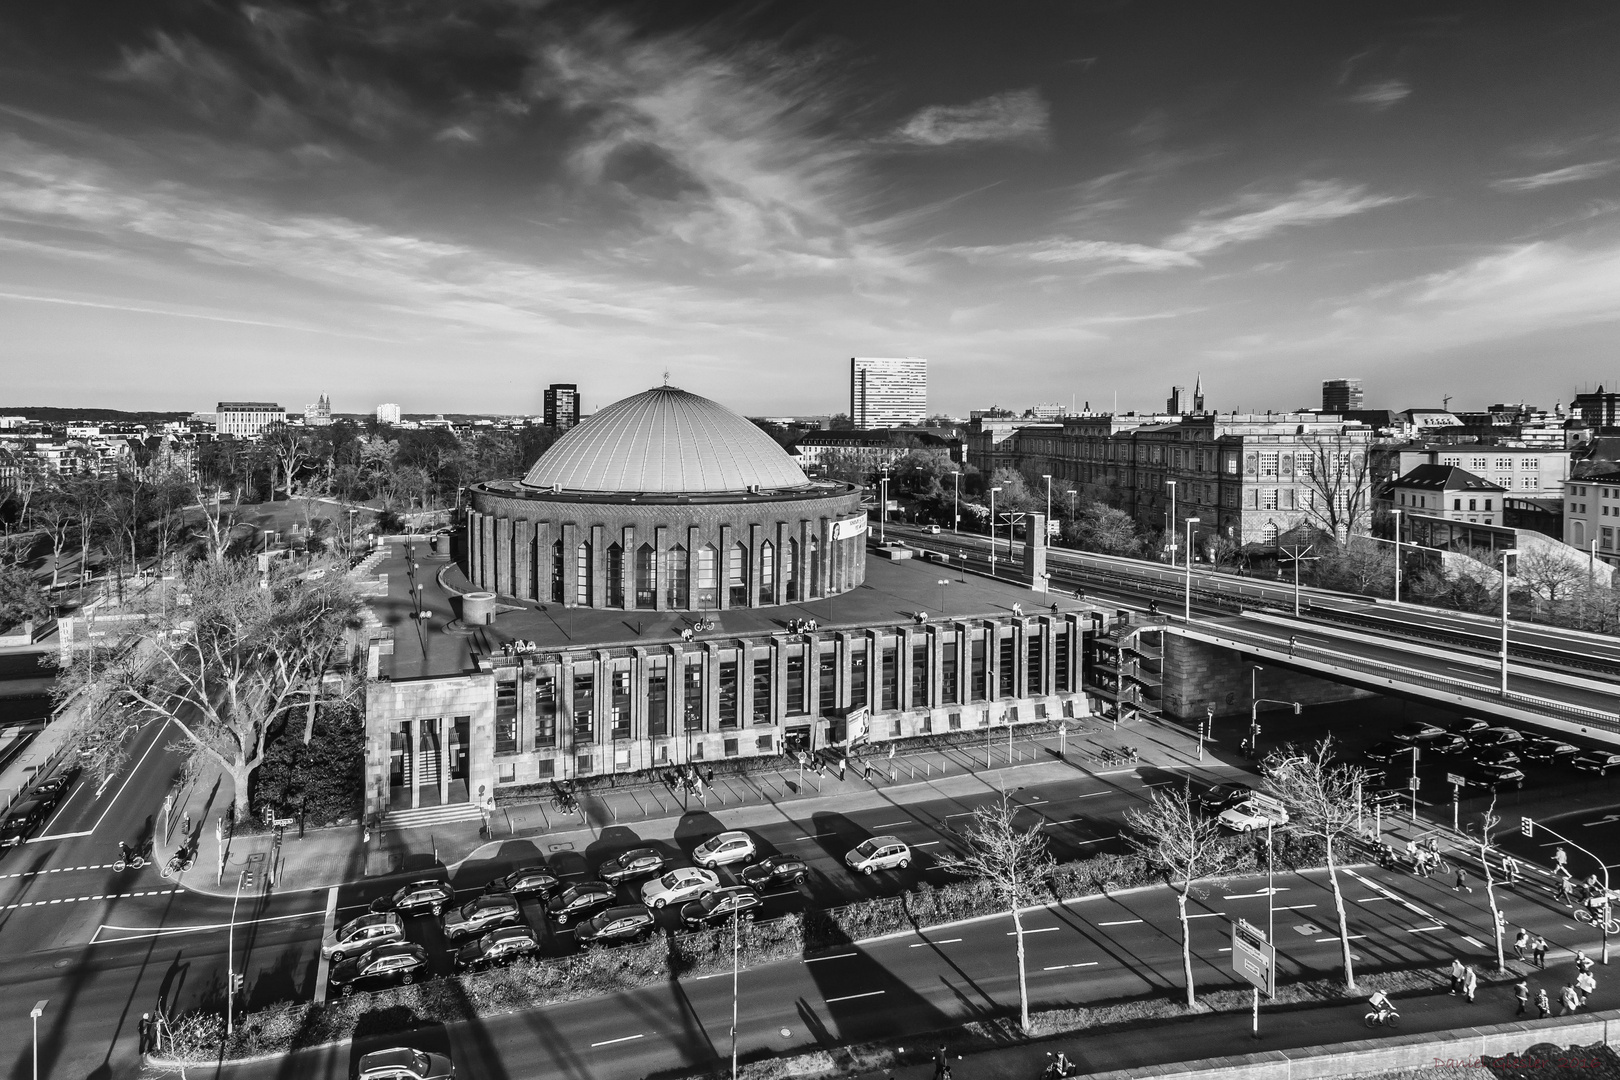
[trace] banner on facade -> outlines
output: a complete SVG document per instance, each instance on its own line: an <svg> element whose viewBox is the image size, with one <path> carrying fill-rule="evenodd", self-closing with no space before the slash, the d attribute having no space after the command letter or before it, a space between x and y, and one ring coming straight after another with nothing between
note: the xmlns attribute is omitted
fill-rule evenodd
<svg viewBox="0 0 1620 1080"><path fill-rule="evenodd" d="M837 541L857 537L865 534L868 530L868 518L864 515L841 520L836 520L831 523L831 541Z"/></svg>
<svg viewBox="0 0 1620 1080"><path fill-rule="evenodd" d="M871 717L869 707L862 706L851 711L846 718L846 745L851 747L870 742Z"/></svg>

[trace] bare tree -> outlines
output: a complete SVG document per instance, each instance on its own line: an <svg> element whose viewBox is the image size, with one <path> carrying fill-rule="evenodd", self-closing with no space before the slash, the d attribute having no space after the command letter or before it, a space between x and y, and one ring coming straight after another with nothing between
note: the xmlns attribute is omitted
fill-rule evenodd
<svg viewBox="0 0 1620 1080"><path fill-rule="evenodd" d="M284 423L276 423L266 427L263 433L263 446L271 453L274 472L281 482L272 481L272 500L275 488L279 487L285 491L289 499L293 497L293 481L311 456L311 449L305 432Z"/></svg>
<svg viewBox="0 0 1620 1080"><path fill-rule="evenodd" d="M1167 883L1176 893L1182 940L1182 954L1187 1006L1190 1010L1196 1004L1187 903L1197 880L1219 874L1229 865L1230 851L1221 841L1216 823L1200 814L1189 785L1153 789L1147 808L1133 807L1126 812L1126 823L1133 832L1128 838L1131 845L1153 865L1164 871Z"/></svg>
<svg viewBox="0 0 1620 1080"><path fill-rule="evenodd" d="M1491 833L1501 822L1500 816L1495 813L1496 796L1493 792L1490 804L1482 815L1479 839L1479 851L1492 919L1498 972L1506 972L1503 936L1503 925L1496 898L1494 876L1489 856L1491 849Z"/></svg>
<svg viewBox="0 0 1620 1080"><path fill-rule="evenodd" d="M1305 513L1308 520L1341 542L1346 541L1352 532L1364 530L1369 520L1373 486L1367 443L1350 435L1348 426L1337 435L1316 439L1296 454L1295 473L1305 483Z"/></svg>
<svg viewBox="0 0 1620 1080"><path fill-rule="evenodd" d="M1518 556L1513 576L1537 597L1552 606L1570 598L1578 588L1586 584L1588 577L1588 568L1584 560L1573 559L1554 550L1533 546Z"/></svg>
<svg viewBox="0 0 1620 1080"><path fill-rule="evenodd" d="M262 762L266 742L274 726L313 695L327 693L321 676L337 641L358 621L361 598L335 563L322 574L277 569L264 588L252 563L196 563L182 579L185 602L170 613L148 612L148 628L140 647L123 650L118 656L76 658L62 678L64 695L85 687L94 698L116 700L122 707L102 711L88 735L98 745L122 746L130 729L149 717L163 717L177 725L193 755L213 762L233 780L236 819L246 814L251 776Z"/></svg>
<svg viewBox="0 0 1620 1080"><path fill-rule="evenodd" d="M1332 764L1332 737L1327 735L1310 750L1302 753L1290 745L1275 752L1262 764L1268 786L1287 809L1291 819L1288 827L1298 834L1323 840L1338 924L1346 989L1356 991L1346 909L1338 874L1336 845L1357 833L1359 791L1365 784L1365 772L1357 768Z"/></svg>
<svg viewBox="0 0 1620 1080"><path fill-rule="evenodd" d="M1039 825L1026 829L1019 828L1014 820L1019 808L1004 797L1000 802L977 808L962 834L966 844L964 854L946 856L939 860L940 867L948 872L981 878L1009 909L1013 920L1017 952L1021 1030L1028 1034L1030 1027L1024 932L1021 918L1023 909L1035 900L1038 888L1052 875L1055 864Z"/></svg>

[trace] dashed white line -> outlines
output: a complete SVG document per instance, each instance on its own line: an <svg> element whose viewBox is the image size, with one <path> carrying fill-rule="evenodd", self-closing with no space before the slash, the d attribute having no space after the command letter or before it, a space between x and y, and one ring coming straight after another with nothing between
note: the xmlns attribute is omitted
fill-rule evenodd
<svg viewBox="0 0 1620 1080"><path fill-rule="evenodd" d="M1224 913L1216 912L1209 912L1205 913L1192 913L1185 916L1189 919L1213 917L1224 917Z"/></svg>
<svg viewBox="0 0 1620 1080"><path fill-rule="evenodd" d="M938 945L961 942L964 939L960 938L945 939L936 941L925 941L912 944L908 947L915 948L924 947L930 945Z"/></svg>
<svg viewBox="0 0 1620 1080"><path fill-rule="evenodd" d="M1063 927L1040 927L1038 928L1025 928L1022 933L1029 934L1058 931ZM1018 931L1008 931L1005 936L1015 936Z"/></svg>
<svg viewBox="0 0 1620 1080"><path fill-rule="evenodd" d="M1469 935L1462 935L1463 940L1477 948L1485 948L1484 943Z"/></svg>
<svg viewBox="0 0 1620 1080"><path fill-rule="evenodd" d="M1436 923L1432 925L1413 928L1405 928L1405 932L1412 933L1425 932L1445 929L1445 925Z"/></svg>
<svg viewBox="0 0 1620 1080"><path fill-rule="evenodd" d="M832 998L823 998L824 1002L828 1004L856 999L882 995L887 992L883 990L872 991Z"/></svg>
<svg viewBox="0 0 1620 1080"><path fill-rule="evenodd" d="M892 828L913 823L913 819L905 819L900 821L880 824L873 827L879 829Z"/></svg>
<svg viewBox="0 0 1620 1080"><path fill-rule="evenodd" d="M1357 898L1356 902L1362 903L1380 901L1385 901L1395 899L1390 896L1373 896L1371 897Z"/></svg>
<svg viewBox="0 0 1620 1080"><path fill-rule="evenodd" d="M800 962L805 963L819 962L828 960L853 957L859 954L855 952L850 952L846 953L826 956L805 958Z"/></svg>
<svg viewBox="0 0 1620 1080"><path fill-rule="evenodd" d="M1314 902L1309 904L1305 904L1285 906L1280 906L1274 909L1279 911L1292 910L1297 910L1313 908L1317 906Z"/></svg>
<svg viewBox="0 0 1620 1080"><path fill-rule="evenodd" d="M913 847L921 847L938 845L942 841L936 840L920 842L910 845Z"/></svg>
<svg viewBox="0 0 1620 1080"><path fill-rule="evenodd" d="M591 1044L592 1048L605 1046L637 1040L644 1038L645 1034L638 1034L597 1042Z"/></svg>
<svg viewBox="0 0 1620 1080"><path fill-rule="evenodd" d="M1229 900L1236 899L1256 898L1267 896L1269 890L1263 890L1252 893L1246 894L1229 894L1223 898ZM1290 891L1288 887L1277 887L1269 891L1271 893L1279 893L1283 891Z"/></svg>
<svg viewBox="0 0 1620 1080"><path fill-rule="evenodd" d="M1334 941L1340 940L1336 934L1328 936L1314 939L1318 943ZM1358 940L1366 937L1366 934L1355 934L1347 936L1349 940Z"/></svg>
<svg viewBox="0 0 1620 1080"><path fill-rule="evenodd" d="M828 837L836 834L832 832L821 832L798 837L795 841L806 841L814 839Z"/></svg>
<svg viewBox="0 0 1620 1080"><path fill-rule="evenodd" d="M1042 969L1046 971L1062 970L1074 968L1081 968L1094 966L1098 966L1099 962L1088 962L1048 966Z"/></svg>
<svg viewBox="0 0 1620 1080"><path fill-rule="evenodd" d="M1099 927L1139 924L1145 921L1140 918L1132 919L1102 922L1096 923Z"/></svg>

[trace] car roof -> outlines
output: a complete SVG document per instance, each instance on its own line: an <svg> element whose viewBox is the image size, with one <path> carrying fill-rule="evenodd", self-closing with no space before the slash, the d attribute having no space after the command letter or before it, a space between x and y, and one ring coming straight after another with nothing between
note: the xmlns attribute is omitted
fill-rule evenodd
<svg viewBox="0 0 1620 1080"><path fill-rule="evenodd" d="M417 1051L409 1048L400 1047L371 1052L361 1057L360 1066L361 1071L386 1068L414 1067Z"/></svg>
<svg viewBox="0 0 1620 1080"><path fill-rule="evenodd" d="M871 842L878 846L886 846L903 843L895 837L888 835L871 837Z"/></svg>
<svg viewBox="0 0 1620 1080"><path fill-rule="evenodd" d="M708 841L708 843L714 843L739 839L748 839L748 834L740 830L729 830L717 834Z"/></svg>
<svg viewBox="0 0 1620 1080"><path fill-rule="evenodd" d="M651 920L651 912L643 905L637 904L635 905L622 905L609 908L600 913L596 918L604 922L623 918L644 916Z"/></svg>

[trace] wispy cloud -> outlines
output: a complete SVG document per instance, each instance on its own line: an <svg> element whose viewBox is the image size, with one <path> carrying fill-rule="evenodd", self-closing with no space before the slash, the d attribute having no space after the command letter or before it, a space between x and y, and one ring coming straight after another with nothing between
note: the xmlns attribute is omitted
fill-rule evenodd
<svg viewBox="0 0 1620 1080"><path fill-rule="evenodd" d="M1197 265L1197 260L1187 253L1138 244L1064 238L1055 238L1014 244L952 247L942 250L974 262L1054 264L1093 263L1120 263L1148 270L1154 270Z"/></svg>
<svg viewBox="0 0 1620 1080"><path fill-rule="evenodd" d="M1412 91L1407 83L1399 79L1387 79L1367 83L1358 87L1349 94L1348 99L1352 103L1365 106L1377 111L1382 111L1391 107L1408 97Z"/></svg>
<svg viewBox="0 0 1620 1080"><path fill-rule="evenodd" d="M1293 192L1286 195L1251 194L1233 203L1207 212L1165 242L1165 248L1194 255L1208 254L1229 246L1262 240L1282 230L1298 226L1322 224L1402 201L1403 197L1368 194L1364 185L1354 185L1333 181L1301 182Z"/></svg>
<svg viewBox="0 0 1620 1080"><path fill-rule="evenodd" d="M996 94L965 105L934 105L920 110L897 129L892 136L893 141L921 146L938 147L963 144L1010 143L1044 144L1047 140L1050 108L1038 90L1032 88Z"/></svg>
<svg viewBox="0 0 1620 1080"><path fill-rule="evenodd" d="M347 333L321 327L263 320L125 303L113 303L61 296L50 296L0 291L0 300L75 307L173 318L190 319L234 325L257 327L394 343L400 343L400 339Z"/></svg>
<svg viewBox="0 0 1620 1080"><path fill-rule="evenodd" d="M1574 165L1520 177L1503 178L1492 182L1490 186L1498 191L1508 193L1524 193L1544 188L1585 181L1606 176L1620 168L1620 160L1611 159Z"/></svg>

